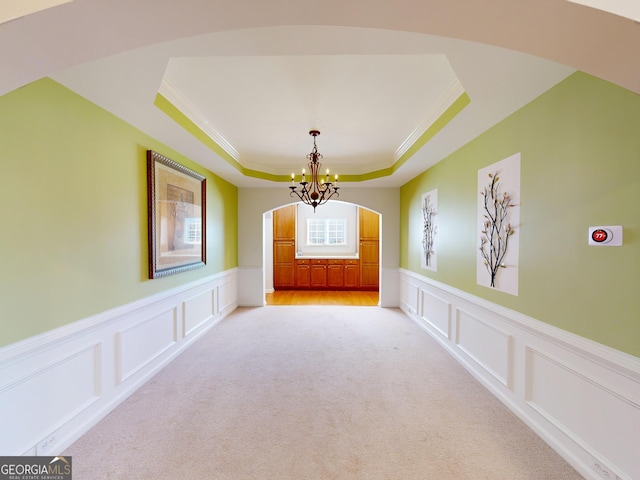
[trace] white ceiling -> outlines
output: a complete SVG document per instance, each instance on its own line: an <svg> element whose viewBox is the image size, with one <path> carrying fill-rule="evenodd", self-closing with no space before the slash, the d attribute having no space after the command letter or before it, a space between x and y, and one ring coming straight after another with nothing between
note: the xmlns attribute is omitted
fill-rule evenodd
<svg viewBox="0 0 640 480"><path fill-rule="evenodd" d="M318 149L324 156L323 164L334 172L363 180L371 172L392 167L412 143L465 91L471 103L392 174L360 182L361 186L400 186L515 111L578 68L593 73L603 71L625 87L640 91L640 79L632 75L639 70L640 27L626 19L559 0L540 0L538 5L547 15L533 17L524 0L493 1L493 16L486 17L487 7L476 14L474 20L487 24L461 35L456 25L469 23L468 15L447 10L454 4L473 17L474 2L461 0L421 2L418 6L403 0L372 5L365 1L329 2L321 7L312 2L236 0L204 3L197 0L166 1L80 0L0 25L0 64L7 67L0 79L0 94L46 74L131 124L239 186L279 186L283 184L258 178L301 171L313 142L307 131L319 128ZM236 166L195 138L153 104L158 91L236 160ZM594 27L618 30L613 42L609 37L587 56L574 42L593 42ZM619 55L636 55L625 68L609 68L612 48ZM537 26L540 39L509 33L516 27ZM551 36L557 38L544 59L539 56ZM451 37L441 35L448 30L432 20L450 21ZM453 36L491 40L496 46ZM423 31L415 28L416 17L425 19ZM636 41L632 46L617 43L624 39ZM570 17L574 23L556 24ZM565 38L567 29L575 39ZM523 52L508 48L512 44Z"/></svg>

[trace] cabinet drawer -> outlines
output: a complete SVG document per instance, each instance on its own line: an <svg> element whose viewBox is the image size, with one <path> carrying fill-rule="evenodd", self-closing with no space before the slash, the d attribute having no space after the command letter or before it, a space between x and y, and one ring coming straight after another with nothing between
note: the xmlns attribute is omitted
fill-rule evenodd
<svg viewBox="0 0 640 480"><path fill-rule="evenodd" d="M299 265L308 265L310 264L310 260L306 259L298 259L297 261L296 259L296 264Z"/></svg>
<svg viewBox="0 0 640 480"><path fill-rule="evenodd" d="M312 259L311 262L312 265L327 265L327 260L325 259Z"/></svg>
<svg viewBox="0 0 640 480"><path fill-rule="evenodd" d="M348 260L344 260L344 264L347 265L358 265L359 260L355 259L346 259Z"/></svg>
<svg viewBox="0 0 640 480"><path fill-rule="evenodd" d="M344 264L344 260L340 259L329 259L328 262L329 265L342 265Z"/></svg>

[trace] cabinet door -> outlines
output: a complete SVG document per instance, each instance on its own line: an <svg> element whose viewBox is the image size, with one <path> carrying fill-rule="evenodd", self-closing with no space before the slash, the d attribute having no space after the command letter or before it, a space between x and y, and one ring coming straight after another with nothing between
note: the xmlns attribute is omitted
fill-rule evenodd
<svg viewBox="0 0 640 480"><path fill-rule="evenodd" d="M344 267L344 287L346 288L355 289L359 287L359 265L357 260L346 260Z"/></svg>
<svg viewBox="0 0 640 480"><path fill-rule="evenodd" d="M327 268L327 287L332 288L343 288L344 284L344 266L342 261L330 261Z"/></svg>
<svg viewBox="0 0 640 480"><path fill-rule="evenodd" d="M294 263L295 253L295 243L292 241L275 241L273 250L274 254L274 264L279 264L283 263L292 264Z"/></svg>
<svg viewBox="0 0 640 480"><path fill-rule="evenodd" d="M295 204L275 210L273 213L273 232L274 240L295 240L295 226L296 208Z"/></svg>
<svg viewBox="0 0 640 480"><path fill-rule="evenodd" d="M301 261L296 261L296 287L301 288L310 288L310 265L308 260L303 260Z"/></svg>
<svg viewBox="0 0 640 480"><path fill-rule="evenodd" d="M365 265L360 266L360 288L369 290L373 290L378 289L379 285L379 269L378 265Z"/></svg>
<svg viewBox="0 0 640 480"><path fill-rule="evenodd" d="M310 273L311 279L311 288L326 288L327 284L327 264L326 260L313 260L311 263Z"/></svg>
<svg viewBox="0 0 640 480"><path fill-rule="evenodd" d="M360 287L366 289L375 289L379 288L379 241L360 241Z"/></svg>
<svg viewBox="0 0 640 480"><path fill-rule="evenodd" d="M274 241L274 288L291 288L295 286L295 266L294 262L295 250L295 243L292 241Z"/></svg>
<svg viewBox="0 0 640 480"><path fill-rule="evenodd" d="M360 220L359 224L360 228L360 240L379 240L379 215L376 213L366 209L359 208L359 214Z"/></svg>
<svg viewBox="0 0 640 480"><path fill-rule="evenodd" d="M375 241L360 241L360 264L379 264L379 242Z"/></svg>
<svg viewBox="0 0 640 480"><path fill-rule="evenodd" d="M293 264L286 265L276 265L274 269L274 289L283 288L293 288L295 285L295 270Z"/></svg>

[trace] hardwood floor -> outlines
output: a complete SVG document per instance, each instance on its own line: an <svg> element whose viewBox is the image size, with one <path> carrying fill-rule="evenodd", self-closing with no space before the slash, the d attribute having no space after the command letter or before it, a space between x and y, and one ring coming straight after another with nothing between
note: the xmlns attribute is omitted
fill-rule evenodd
<svg viewBox="0 0 640 480"><path fill-rule="evenodd" d="M266 293L266 299L267 305L340 305L363 306L374 306L378 305L379 299L379 291L329 291L325 290L321 291L307 290L277 290L272 293Z"/></svg>

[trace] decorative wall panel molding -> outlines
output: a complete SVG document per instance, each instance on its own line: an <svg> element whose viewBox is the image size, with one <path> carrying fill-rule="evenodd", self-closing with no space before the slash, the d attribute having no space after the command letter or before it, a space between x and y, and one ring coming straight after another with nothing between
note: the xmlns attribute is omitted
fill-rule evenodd
<svg viewBox="0 0 640 480"><path fill-rule="evenodd" d="M598 379L591 373L585 372L569 358L560 359L534 348L527 348L526 400L529 405L568 436L581 445L585 439L590 439L590 443L584 443L583 448L608 453L600 455L604 465L615 465L623 463L626 458L637 457L639 444L629 439L637 438L640 431L640 398L630 396L634 393L626 389L609 385L607 379ZM574 404L557 400L566 397L588 399ZM606 431L606 435L599 434Z"/></svg>
<svg viewBox="0 0 640 480"><path fill-rule="evenodd" d="M510 360L511 355L511 336L492 325L489 320L484 320L459 308L456 311L456 332L455 343L458 348L506 387L510 389L510 371L512 364Z"/></svg>
<svg viewBox="0 0 640 480"><path fill-rule="evenodd" d="M87 431L209 329L237 307L237 270L233 269L116 308L0 349L0 451L4 455L57 455Z"/></svg>
<svg viewBox="0 0 640 480"><path fill-rule="evenodd" d="M477 379L587 479L602 480L594 465L598 464L622 480L640 479L640 457L637 450L640 427L640 359L568 332L409 271L400 269L400 308L437 341ZM449 337L442 333L446 329L444 305L455 313Z"/></svg>
<svg viewBox="0 0 640 480"><path fill-rule="evenodd" d="M41 442L61 426L95 403L100 395L100 357L101 349L99 344L93 344L79 351L71 350L66 352L60 351L52 352L51 356L39 355L42 364L34 370L28 367L20 373L20 365L11 365L13 371L21 377L2 385L0 389L0 422L2 426L0 437L0 451L5 452L21 453L36 446L33 441L33 435Z"/></svg>
<svg viewBox="0 0 640 480"><path fill-rule="evenodd" d="M430 316L430 312L428 309L426 315L423 315L420 303L420 290L419 286L402 282L401 285L401 296L400 307L407 310L410 313L416 315L419 311L422 319L427 320ZM426 291L425 294L429 294Z"/></svg>
<svg viewBox="0 0 640 480"><path fill-rule="evenodd" d="M216 313L216 304L215 300L217 296L217 291L213 290L207 290L183 301L183 336L187 336L196 330L200 326L213 318Z"/></svg>
<svg viewBox="0 0 640 480"><path fill-rule="evenodd" d="M239 306L238 295L238 290L239 280L237 275L230 275L222 279L224 280L217 285L217 301L214 310L216 315L225 317Z"/></svg>
<svg viewBox="0 0 640 480"><path fill-rule="evenodd" d="M431 293L423 290L421 292L418 287L414 287L412 293L417 296L418 294L422 294L421 313L421 320L429 324L446 339L451 339L451 304Z"/></svg>
<svg viewBox="0 0 640 480"><path fill-rule="evenodd" d="M177 310L175 306L165 311L127 327L116 333L116 361L117 383L124 381L132 376L177 343Z"/></svg>

